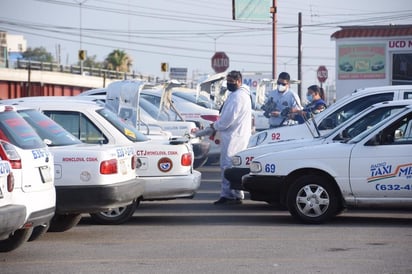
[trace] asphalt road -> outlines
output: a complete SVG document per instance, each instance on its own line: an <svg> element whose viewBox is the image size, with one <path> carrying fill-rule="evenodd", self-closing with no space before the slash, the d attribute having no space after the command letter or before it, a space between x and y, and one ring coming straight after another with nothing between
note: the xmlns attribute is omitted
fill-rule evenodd
<svg viewBox="0 0 412 274"><path fill-rule="evenodd" d="M201 189L194 199L141 203L131 221L118 226L94 225L86 215L77 227L63 233L48 233L38 241L27 243L11 253L0 254L0 273L260 273L412 273L412 211L347 211L330 222L322 225L302 225L291 218L288 212L276 209L267 204L246 200L242 205L216 206L211 203L219 197L219 169L215 167L206 167L199 170L203 173Z"/></svg>

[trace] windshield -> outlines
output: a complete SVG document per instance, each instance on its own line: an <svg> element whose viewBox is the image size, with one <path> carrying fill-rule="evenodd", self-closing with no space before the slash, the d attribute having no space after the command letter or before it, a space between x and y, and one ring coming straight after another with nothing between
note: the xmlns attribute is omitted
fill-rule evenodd
<svg viewBox="0 0 412 274"><path fill-rule="evenodd" d="M382 125L386 123L386 120L391 116L389 116L382 120L381 121L372 127L371 127L367 129L348 141L348 143L356 143L360 141L367 136L376 128L381 126ZM407 110L406 108L402 108L395 112L397 113L401 112L405 112Z"/></svg>
<svg viewBox="0 0 412 274"><path fill-rule="evenodd" d="M107 120L125 136L130 140L134 142L140 142L149 140L146 136L141 133L132 125L128 124L120 118L114 113L106 108L104 108L97 110L97 114L98 113Z"/></svg>
<svg viewBox="0 0 412 274"><path fill-rule="evenodd" d="M22 110L18 112L36 131L39 136L45 141L47 145L52 146L64 146L82 143L82 142L58 124L53 120L38 111L34 110Z"/></svg>
<svg viewBox="0 0 412 274"><path fill-rule="evenodd" d="M163 112L159 112L159 108L153 104L152 104L147 100L145 98L141 97L139 101L139 106L147 113L153 118L160 121L167 121L169 120L167 115Z"/></svg>
<svg viewBox="0 0 412 274"><path fill-rule="evenodd" d="M214 102L207 97L203 95L199 95L196 99L196 94L186 92L178 91L174 91L173 94L174 95L181 98L196 104L203 107L208 108L213 108Z"/></svg>
<svg viewBox="0 0 412 274"><path fill-rule="evenodd" d="M334 105L332 105L320 114L316 116L316 120L323 119L318 125L318 130L327 130L335 128L346 121L350 118L359 114L363 110L372 105L376 103L387 101L392 101L394 96L393 92L386 93L378 94L373 94L359 98L348 103L337 109L334 109Z"/></svg>
<svg viewBox="0 0 412 274"><path fill-rule="evenodd" d="M395 113L397 113L404 108L404 105L388 105L384 107L375 107L371 106L354 117L352 117L348 120L340 125L332 131L325 134L321 137L327 138L333 135L337 135L332 139L336 141L345 140L353 138L359 134Z"/></svg>
<svg viewBox="0 0 412 274"><path fill-rule="evenodd" d="M33 149L46 147L45 143L42 140L35 131L17 112L13 111L7 111L3 112L0 112L0 138L13 144L23 149Z"/></svg>

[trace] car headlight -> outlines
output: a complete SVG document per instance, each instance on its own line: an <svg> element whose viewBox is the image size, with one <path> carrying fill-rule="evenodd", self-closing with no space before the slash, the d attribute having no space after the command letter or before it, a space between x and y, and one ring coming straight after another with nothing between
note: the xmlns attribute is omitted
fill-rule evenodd
<svg viewBox="0 0 412 274"><path fill-rule="evenodd" d="M239 156L233 156L231 159L233 167L234 166L240 166L242 163L241 157Z"/></svg>
<svg viewBox="0 0 412 274"><path fill-rule="evenodd" d="M250 166L250 172L255 173L260 173L262 170L262 166L260 162L252 162Z"/></svg>
<svg viewBox="0 0 412 274"><path fill-rule="evenodd" d="M260 132L251 136L249 140L248 147L254 147L264 142L267 137L267 131L262 131L264 132Z"/></svg>

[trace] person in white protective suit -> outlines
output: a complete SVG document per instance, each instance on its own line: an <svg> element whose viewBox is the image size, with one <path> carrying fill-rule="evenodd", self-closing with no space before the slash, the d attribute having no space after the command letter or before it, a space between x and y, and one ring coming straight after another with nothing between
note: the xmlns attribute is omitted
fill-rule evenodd
<svg viewBox="0 0 412 274"><path fill-rule="evenodd" d="M252 122L252 111L250 91L248 85L242 85L242 74L238 71L231 71L227 76L227 88L230 92L230 93L222 107L219 119L211 125L213 129L220 132L221 144L220 164L221 170L221 179L222 177L220 199L213 203L217 205L226 204L241 204L244 197L243 191L237 190L232 190L230 187L230 182L224 178L224 169L231 167L231 157L237 153L247 148L248 142L251 135Z"/></svg>

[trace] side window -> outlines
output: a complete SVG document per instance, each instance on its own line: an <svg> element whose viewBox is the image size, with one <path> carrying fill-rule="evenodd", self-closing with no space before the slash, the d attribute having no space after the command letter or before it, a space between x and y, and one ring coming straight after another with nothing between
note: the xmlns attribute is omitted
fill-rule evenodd
<svg viewBox="0 0 412 274"><path fill-rule="evenodd" d="M406 144L411 145L412 143L411 126L412 128L412 112L399 119L390 125L380 132L370 140L368 141L367 145L402 145Z"/></svg>
<svg viewBox="0 0 412 274"><path fill-rule="evenodd" d="M375 94L371 95L360 98L349 103L343 106L332 113L329 116L325 117L319 125L319 130L324 130L333 129L337 126L341 124L353 116L357 114L368 107L376 103L386 101L392 101L394 96L394 92L387 92L389 93Z"/></svg>
<svg viewBox="0 0 412 274"><path fill-rule="evenodd" d="M82 113L69 111L44 111L44 115L45 114L55 121L72 134L83 142L93 144L107 144L108 140L98 128L84 115Z"/></svg>
<svg viewBox="0 0 412 274"><path fill-rule="evenodd" d="M403 98L404 99L412 99L412 92L405 92Z"/></svg>

